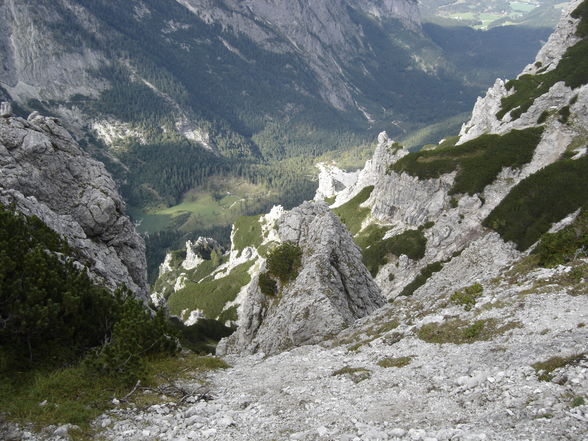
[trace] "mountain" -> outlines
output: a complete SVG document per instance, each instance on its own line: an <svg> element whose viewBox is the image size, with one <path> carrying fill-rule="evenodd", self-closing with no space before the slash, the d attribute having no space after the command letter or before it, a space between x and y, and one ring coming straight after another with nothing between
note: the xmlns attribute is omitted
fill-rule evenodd
<svg viewBox="0 0 588 441"><path fill-rule="evenodd" d="M220 342L217 351L225 355L231 367L208 356L195 363L185 352L174 362L163 360L165 385L140 389L141 383L130 382L127 389L102 389L108 405L85 435L115 440L176 439L249 440L254 439L305 440L330 439L353 440L558 440L587 438L588 386L586 307L585 298L588 291L588 217L586 111L588 92L586 53L588 37L588 0L572 0L557 28L534 62L512 81L498 81L476 104L470 120L464 124L459 134L412 153L382 132L372 159L360 171L348 172L323 163L316 198L289 210L277 206L264 215L239 218L233 226L229 251L212 239L199 238L165 257L153 299L189 323L208 317L235 327L234 333ZM85 176L82 171L74 172L79 150L55 120L34 114L27 120L11 116L8 104L1 106L4 157L11 161L4 172L21 194L49 172ZM135 328L135 317L127 318L127 333L118 333L119 356L115 368L129 361L128 345L147 336L143 351L159 344L163 350L175 352L174 340L158 333L160 324L144 333ZM2 432L15 439L64 438L81 430L67 423L36 435L15 425ZM55 374L29 398L36 411L57 412L57 399L41 401L63 373ZM100 192L100 181L72 187L78 195ZM50 192L57 200L72 198L65 185ZM201 377L196 374L210 364L226 368ZM88 211L82 199L68 210L75 214ZM37 204L37 198L16 196L16 204ZM99 195L90 208L108 206L108 198ZM98 355L113 356L108 338ZM169 369L181 371L181 380L166 379ZM69 380L76 402L84 394ZM103 169L90 162L87 168L101 176ZM36 248L35 256L45 256L48 250ZM32 188L46 201L42 188ZM112 183L105 175L106 194ZM62 181L48 179L48 187ZM137 404L127 404L135 393ZM55 172L49 165L63 165Z"/></svg>
<svg viewBox="0 0 588 441"><path fill-rule="evenodd" d="M586 104L588 88L585 50L587 42L588 1L572 1L557 29L535 59L516 80L498 81L478 103L461 133L418 152L409 152L382 132L373 157L360 172L348 173L329 164L322 165L317 200L287 211L277 206L267 215L239 219L234 225L230 252L201 246L168 255L157 286L170 308L184 318L213 317L238 325L236 332L217 347L234 366L209 377L208 391L214 394L214 401L160 406L139 412L120 410L118 421L102 433L108 440L153 433L166 440L175 437L246 440L251 439L473 440L584 439L587 433L586 297L588 276L586 164ZM374 284L388 304L348 325L341 320L340 305L368 304L369 292ZM360 277L362 288L348 289Z"/></svg>
<svg viewBox="0 0 588 441"><path fill-rule="evenodd" d="M35 112L26 119L13 116L7 103L3 101L0 119L0 206L12 209L29 217L35 216L68 243L75 254L76 264L87 271L94 282L113 290L124 284L146 302L148 293L144 242L125 213L125 205L114 181L102 164L92 159L80 147L65 128L54 118L41 116Z"/></svg>
<svg viewBox="0 0 588 441"><path fill-rule="evenodd" d="M463 53L463 48L450 43L443 32L431 33L422 28L417 2L410 0L329 0L324 2L157 0L109 1L65 0L7 0L0 5L0 92L15 101L15 112L23 117L33 110L59 117L85 149L104 162L113 174L143 231L177 230L190 231L226 226L227 222L211 223L189 209L189 191L228 175L256 188L266 196L238 214L259 213L278 201L291 208L314 193L307 171L280 161L294 156L307 164L325 151L361 145L384 127L399 134L468 111L478 93L488 86L488 79L520 70L548 31L519 29L508 34L476 34L477 44L466 52L490 60L486 65ZM503 63L496 63L496 52L511 60L506 71ZM171 215L164 210L179 206L186 202ZM221 191L235 193L235 184Z"/></svg>
<svg viewBox="0 0 588 441"><path fill-rule="evenodd" d="M386 298L390 300L424 290L441 289L459 274L451 286L456 289L496 277L546 234L553 225L583 208L587 194L582 190L586 121L583 111L587 78L583 69L584 26L582 7L576 4L569 18L562 20L536 58L517 79L506 82L499 80L476 104L470 120L463 127L459 136L445 138L440 145L411 153L382 133L373 157L360 172L347 173L331 165L321 165L316 200L325 200L347 229L361 249L363 262ZM212 319L226 317L219 313L230 306L233 323L236 307L258 292L256 276L261 274L271 245L290 240L303 248L303 256L317 252L319 239L311 240L316 246L306 246L306 235L315 233L314 228L306 228L292 238L285 239L282 227L294 213L274 209L269 215L239 219L233 227L231 250L211 264L208 258L190 266L182 263L182 255L168 256L166 269L155 286L157 296L167 298L171 311L187 319L193 311ZM210 310L200 283L208 279L228 295L228 306L217 305ZM304 209L323 213L321 203L316 201L316 208ZM245 278L233 276L240 264ZM222 288L228 284L232 286L230 292Z"/></svg>

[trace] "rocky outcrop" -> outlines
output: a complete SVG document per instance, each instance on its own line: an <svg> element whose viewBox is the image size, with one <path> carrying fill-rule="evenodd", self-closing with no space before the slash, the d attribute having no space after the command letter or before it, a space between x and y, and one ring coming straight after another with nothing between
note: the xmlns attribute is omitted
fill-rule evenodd
<svg viewBox="0 0 588 441"><path fill-rule="evenodd" d="M68 132L55 118L43 117L35 113L27 119L12 117L0 118L0 203L14 206L26 215L35 215L67 240L95 280L111 288L125 284L142 298L147 297L145 246L130 220L125 214L125 205L116 187L115 183L102 164L92 159L83 152Z"/></svg>
<svg viewBox="0 0 588 441"><path fill-rule="evenodd" d="M294 243L302 249L303 253L301 269L296 279L282 286L276 299L261 293L257 278L249 287L245 301L240 310L238 328L235 334L220 343L217 353L251 353L260 352L271 354L299 345L317 343L329 336L335 335L358 319L371 313L384 304L378 288L362 262L360 251L338 219L324 203L312 203L308 202L288 212L278 221L277 230L281 241Z"/></svg>
<svg viewBox="0 0 588 441"><path fill-rule="evenodd" d="M319 200L329 199L336 196L336 195L357 182L359 172L347 172L333 165L320 163L316 165L319 170L319 184L314 199L318 201Z"/></svg>
<svg viewBox="0 0 588 441"><path fill-rule="evenodd" d="M459 143L464 143L485 133L491 133L502 134L514 129L518 129L536 125L539 118L544 111L556 110L568 104L577 93L578 99L570 108L581 120L579 125L585 126L588 119L583 111L588 104L588 92L584 86L578 90L573 90L561 82L555 83L548 92L537 98L531 107L518 118L513 119L507 112L502 119L498 119L497 114L502 106L501 101L515 92L514 88L507 90L504 80L498 79L493 87L489 89L486 96L478 98L470 120L462 126ZM555 69L568 49L581 39L575 34L580 20L570 15L581 4L583 0L575 0L570 2L564 11L561 19L554 32L538 54L534 62L528 65L519 76L541 74Z"/></svg>

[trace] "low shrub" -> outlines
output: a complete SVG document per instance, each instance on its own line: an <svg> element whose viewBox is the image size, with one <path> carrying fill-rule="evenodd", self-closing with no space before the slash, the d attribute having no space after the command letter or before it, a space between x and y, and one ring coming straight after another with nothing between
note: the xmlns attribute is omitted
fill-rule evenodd
<svg viewBox="0 0 588 441"><path fill-rule="evenodd" d="M551 228L552 224L559 221L571 213L588 204L588 187L585 182L588 174L588 156L576 160L566 159L555 162L525 179L516 186L510 192L490 214L482 224L497 231L505 241L513 241L521 251L526 250Z"/></svg>
<svg viewBox="0 0 588 441"><path fill-rule="evenodd" d="M547 233L543 235L533 253L539 257L539 265L546 267L553 267L570 262L578 257L585 257L588 253L588 212L584 208L573 224L555 233Z"/></svg>
<svg viewBox="0 0 588 441"><path fill-rule="evenodd" d="M514 93L501 99L501 110L495 115L500 120L510 111L513 119L517 119L530 108L536 98L544 94L557 82L564 81L567 86L574 89L588 83L588 40L584 39L588 36L588 7L584 1L571 13L573 17L581 19L577 29L577 35L584 38L577 43L567 49L557 67L551 71L535 75L522 75L518 78L508 82L506 86L508 90L514 89Z"/></svg>
<svg viewBox="0 0 588 441"><path fill-rule="evenodd" d="M412 153L404 157L390 167L389 171L404 172L422 179L438 178L442 175L457 170L455 181L448 194L455 194L466 193L471 195L482 192L485 187L493 182L504 167L519 168L530 161L542 135L543 128L537 127L523 130L514 130L504 135L484 135L455 147L440 148L433 150Z"/></svg>
<svg viewBox="0 0 588 441"><path fill-rule="evenodd" d="M269 274L277 278L280 282L285 283L295 279L298 275L301 265L302 251L299 246L291 242L285 242L268 251L267 262L267 270Z"/></svg>
<svg viewBox="0 0 588 441"><path fill-rule="evenodd" d="M375 225L371 225L358 235L356 242L362 250L363 262L374 278L377 274L380 267L388 262L388 256L391 255L399 256L403 254L414 260L421 259L425 253L427 241L421 230L409 230L399 235L384 239L387 228Z"/></svg>
<svg viewBox="0 0 588 441"><path fill-rule="evenodd" d="M271 277L268 273L265 272L260 274L259 279L259 285L260 291L264 294L268 296L274 296L277 294L278 290L277 282L273 279Z"/></svg>
<svg viewBox="0 0 588 441"><path fill-rule="evenodd" d="M402 296L410 296L419 288L424 285L429 278L436 272L440 272L443 267L443 262L435 262L428 265L424 268L421 271L415 278L413 281L406 285L400 294Z"/></svg>
<svg viewBox="0 0 588 441"><path fill-rule="evenodd" d="M477 298L479 298L483 292L483 286L477 283L455 292L451 295L450 300L451 303L464 306L465 311L469 311L475 305Z"/></svg>

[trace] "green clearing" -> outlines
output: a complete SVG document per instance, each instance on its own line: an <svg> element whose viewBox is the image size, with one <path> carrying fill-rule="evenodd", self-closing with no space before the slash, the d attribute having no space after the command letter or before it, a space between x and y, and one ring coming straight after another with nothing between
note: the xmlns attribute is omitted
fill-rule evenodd
<svg viewBox="0 0 588 441"><path fill-rule="evenodd" d="M510 5L511 9L515 11L524 12L529 12L536 8L538 6L537 5L529 3L523 2L511 2Z"/></svg>
<svg viewBox="0 0 588 441"><path fill-rule="evenodd" d="M206 280L199 283L187 282L184 288L172 294L168 300L168 305L170 313L180 316L183 310L202 310L206 318L215 319L220 316L225 305L229 302L233 301L242 287L246 285L251 279L248 271L255 262L251 261L242 264L234 268L227 276L213 280Z"/></svg>
<svg viewBox="0 0 588 441"><path fill-rule="evenodd" d="M213 226L226 226L234 222L237 217L263 209L267 203L275 194L262 185L256 185L237 178L225 178L215 177L203 189L194 189L186 193L179 204L169 207L162 207L146 211L131 207L129 211L134 220L139 223L138 230L143 233L153 233L170 229L174 229L184 232L189 232L201 229L207 229Z"/></svg>

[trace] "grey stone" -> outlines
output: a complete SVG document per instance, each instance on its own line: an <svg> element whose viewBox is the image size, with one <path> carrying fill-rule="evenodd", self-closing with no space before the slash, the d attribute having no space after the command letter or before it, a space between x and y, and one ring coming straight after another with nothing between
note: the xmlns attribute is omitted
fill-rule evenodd
<svg viewBox="0 0 588 441"><path fill-rule="evenodd" d="M12 116L12 106L10 102L1 102L0 105L0 117L7 118L11 116Z"/></svg>
<svg viewBox="0 0 588 441"><path fill-rule="evenodd" d="M277 230L281 240L295 243L303 250L302 267L296 279L281 287L279 298L275 302L260 292L257 276L250 286L240 316L237 331L230 337L223 340L217 349L217 353L248 353L261 352L273 354L295 346L317 343L329 336L335 335L358 319L371 313L385 303L377 286L362 262L361 252L337 217L329 209L325 203L307 202L282 216L278 223Z"/></svg>
<svg viewBox="0 0 588 441"><path fill-rule="evenodd" d="M52 229L64 237L80 256L79 261L88 270L91 277L112 289L124 284L145 300L147 295L145 245L125 212L125 205L114 181L102 164L90 158L77 144L66 130L54 118L46 118L36 115L31 122L17 118L4 118L0 120L0 203L7 206L14 203L17 210L27 215L36 215Z"/></svg>

